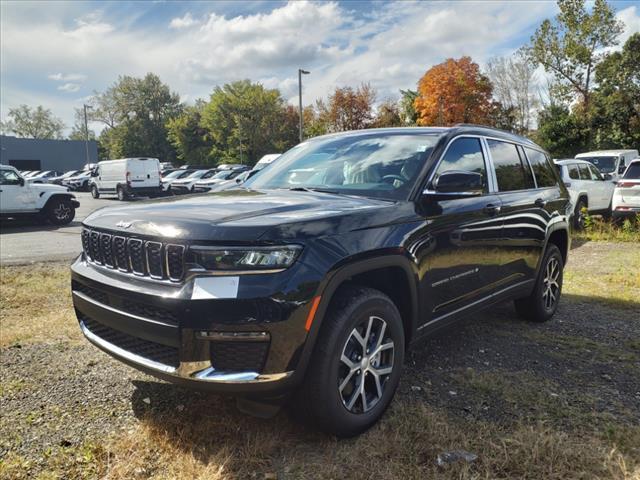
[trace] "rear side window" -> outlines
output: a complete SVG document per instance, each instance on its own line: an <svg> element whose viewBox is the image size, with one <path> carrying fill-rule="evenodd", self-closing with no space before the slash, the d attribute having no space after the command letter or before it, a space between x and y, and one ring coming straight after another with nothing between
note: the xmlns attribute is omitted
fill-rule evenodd
<svg viewBox="0 0 640 480"><path fill-rule="evenodd" d="M467 138L465 137L456 139L451 143L436 172L436 176L444 172L453 170L462 171L468 171L482 174L483 184L483 190L488 192L486 171L484 159L479 138Z"/></svg>
<svg viewBox="0 0 640 480"><path fill-rule="evenodd" d="M640 179L640 162L635 162L630 164L625 173L623 178L628 179Z"/></svg>
<svg viewBox="0 0 640 480"><path fill-rule="evenodd" d="M499 191L505 191L522 190L534 187L533 181L530 175L529 167L524 165L515 144L493 140L487 140L496 175Z"/></svg>
<svg viewBox="0 0 640 480"><path fill-rule="evenodd" d="M545 154L536 150L525 148L526 153L534 173L537 183L538 188L552 187L556 185L556 180L551 166Z"/></svg>
<svg viewBox="0 0 640 480"><path fill-rule="evenodd" d="M578 169L578 168L576 164L569 164L571 165L567 165L568 175L570 179L580 180L580 177Z"/></svg>

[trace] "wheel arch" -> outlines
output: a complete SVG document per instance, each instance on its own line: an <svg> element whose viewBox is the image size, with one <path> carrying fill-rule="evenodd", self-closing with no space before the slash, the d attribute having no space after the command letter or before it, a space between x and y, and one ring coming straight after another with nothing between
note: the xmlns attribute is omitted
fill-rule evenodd
<svg viewBox="0 0 640 480"><path fill-rule="evenodd" d="M69 193L54 193L47 198L46 201L42 207L42 210L48 209L50 205L53 200L60 199L65 199L71 201L75 198L74 197L73 195Z"/></svg>

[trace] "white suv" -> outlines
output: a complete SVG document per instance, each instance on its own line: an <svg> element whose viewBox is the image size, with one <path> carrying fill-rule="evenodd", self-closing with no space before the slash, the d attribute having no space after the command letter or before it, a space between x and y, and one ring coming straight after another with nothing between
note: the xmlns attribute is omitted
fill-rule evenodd
<svg viewBox="0 0 640 480"><path fill-rule="evenodd" d="M561 178L570 194L571 203L574 209L573 225L577 229L583 228L584 224L583 207L590 213L602 214L606 218L611 216L612 197L615 184L611 182L609 177L603 176L597 168L591 162L575 159L566 159L564 160L554 160Z"/></svg>
<svg viewBox="0 0 640 480"><path fill-rule="evenodd" d="M0 217L17 217L41 214L54 225L64 225L70 223L75 218L75 211L80 205L73 194L69 193L66 188L56 185L39 183L35 184L29 182L13 167L0 164Z"/></svg>
<svg viewBox="0 0 640 480"><path fill-rule="evenodd" d="M620 180L618 181L614 191L612 203L612 213L614 218L632 217L636 215L640 214L640 157L630 162Z"/></svg>

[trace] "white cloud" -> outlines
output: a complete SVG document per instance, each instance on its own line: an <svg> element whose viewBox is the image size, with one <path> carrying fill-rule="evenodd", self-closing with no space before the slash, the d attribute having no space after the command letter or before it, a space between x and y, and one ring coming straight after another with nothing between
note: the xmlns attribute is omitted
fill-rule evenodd
<svg viewBox="0 0 640 480"><path fill-rule="evenodd" d="M625 27L623 32L620 38L620 45L623 45L630 36L636 33L640 32L640 12L638 12L638 8L635 6L631 6L616 13L616 18L624 23Z"/></svg>
<svg viewBox="0 0 640 480"><path fill-rule="evenodd" d="M169 24L169 28L176 29L180 29L192 27L198 23L192 16L190 12L187 12L183 17L179 17L173 18Z"/></svg>
<svg viewBox="0 0 640 480"><path fill-rule="evenodd" d="M62 73L54 73L47 76L50 80L58 81L62 81L69 82L69 81L76 82L83 82L87 79L87 75L75 73L64 74Z"/></svg>
<svg viewBox="0 0 640 480"><path fill-rule="evenodd" d="M57 91L58 90L66 92L76 92L80 90L80 85L76 83L72 83L71 82L67 83L64 83L64 84L57 87Z"/></svg>

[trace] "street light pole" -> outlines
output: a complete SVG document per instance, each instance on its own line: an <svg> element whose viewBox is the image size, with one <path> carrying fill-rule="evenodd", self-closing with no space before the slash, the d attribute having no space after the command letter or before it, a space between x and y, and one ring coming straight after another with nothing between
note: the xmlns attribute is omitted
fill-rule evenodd
<svg viewBox="0 0 640 480"><path fill-rule="evenodd" d="M91 163L89 157L89 135L88 128L87 109L92 107L85 104L83 104L84 113L85 135L85 142L86 158L86 162L87 164Z"/></svg>
<svg viewBox="0 0 640 480"><path fill-rule="evenodd" d="M302 69L298 69L299 91L299 139L301 143L303 140L303 118L302 97L302 75L311 73Z"/></svg>

